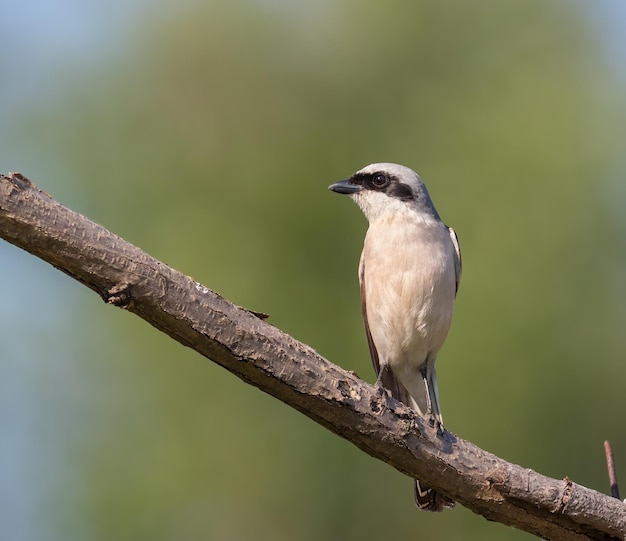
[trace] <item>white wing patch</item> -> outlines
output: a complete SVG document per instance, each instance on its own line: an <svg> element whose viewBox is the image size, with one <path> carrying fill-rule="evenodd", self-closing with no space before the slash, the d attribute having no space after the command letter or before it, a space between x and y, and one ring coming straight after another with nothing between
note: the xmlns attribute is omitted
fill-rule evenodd
<svg viewBox="0 0 626 541"><path fill-rule="evenodd" d="M456 288L457 293L462 273L462 263L460 247L457 235L454 229L448 226L448 231L454 247L455 251L455 266Z"/></svg>

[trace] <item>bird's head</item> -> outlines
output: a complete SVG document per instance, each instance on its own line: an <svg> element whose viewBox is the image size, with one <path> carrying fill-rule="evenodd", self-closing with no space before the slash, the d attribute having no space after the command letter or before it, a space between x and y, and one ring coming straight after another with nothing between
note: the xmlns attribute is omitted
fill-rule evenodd
<svg viewBox="0 0 626 541"><path fill-rule="evenodd" d="M374 221L378 218L389 214L404 213L410 213L424 221L439 221L439 216L433 204L426 187L417 173L404 166L391 163L375 163L367 166L355 173L348 179L332 184L328 189L341 194L348 194L359 206L369 221Z"/></svg>

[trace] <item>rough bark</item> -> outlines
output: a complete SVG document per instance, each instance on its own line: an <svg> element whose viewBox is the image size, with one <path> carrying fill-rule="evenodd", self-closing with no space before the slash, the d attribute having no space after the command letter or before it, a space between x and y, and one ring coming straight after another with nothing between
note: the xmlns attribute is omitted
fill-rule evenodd
<svg viewBox="0 0 626 541"><path fill-rule="evenodd" d="M20 174L15 173L0 177L0 236L9 242L39 257L98 293L105 301L137 314L156 328L222 366L242 379L295 408L366 452L408 475L417 478L489 520L503 523L551 540L589 539L600 540L624 539L626 535L626 506L619 500L566 480L551 479L533 471L507 462L448 432L442 435L403 405L376 392L375 388L323 358L312 349L264 321L257 315L233 304L191 278L169 267L85 217L62 206Z"/></svg>

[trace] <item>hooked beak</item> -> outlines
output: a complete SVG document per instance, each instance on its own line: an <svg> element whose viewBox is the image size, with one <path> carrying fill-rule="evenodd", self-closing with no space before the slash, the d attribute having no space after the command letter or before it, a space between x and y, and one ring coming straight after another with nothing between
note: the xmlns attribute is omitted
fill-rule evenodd
<svg viewBox="0 0 626 541"><path fill-rule="evenodd" d="M329 186L329 190L342 194L353 194L361 191L362 188L363 187L357 184L353 184L349 179L347 180L343 180L335 183Z"/></svg>

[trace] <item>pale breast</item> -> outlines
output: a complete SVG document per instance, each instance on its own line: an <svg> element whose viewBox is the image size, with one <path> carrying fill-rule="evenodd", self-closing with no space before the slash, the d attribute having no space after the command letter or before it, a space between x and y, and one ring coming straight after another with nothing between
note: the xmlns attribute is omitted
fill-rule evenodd
<svg viewBox="0 0 626 541"><path fill-rule="evenodd" d="M428 356L434 357L445 341L451 322L455 293L455 278L454 249L447 228L441 222L419 223L389 219L371 223L366 236L362 257L365 263L364 272L367 318L371 334L382 362L421 365Z"/></svg>

